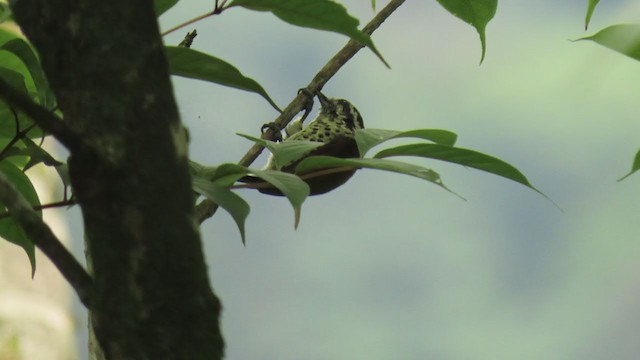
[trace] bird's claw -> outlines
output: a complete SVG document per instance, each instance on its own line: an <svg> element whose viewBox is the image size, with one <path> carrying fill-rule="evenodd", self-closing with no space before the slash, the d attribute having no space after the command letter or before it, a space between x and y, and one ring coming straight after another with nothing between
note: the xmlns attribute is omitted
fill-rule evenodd
<svg viewBox="0 0 640 360"><path fill-rule="evenodd" d="M302 121L304 121L313 108L314 102L314 96L316 95L307 88L302 88L298 90L298 94L303 94L306 98L302 111L304 111L304 113L302 117Z"/></svg>
<svg viewBox="0 0 640 360"><path fill-rule="evenodd" d="M283 140L281 130L282 130L275 122L271 122L269 123L263 124L261 128L261 133L263 134L268 131L272 131L274 135L273 136L273 141L278 142L282 141Z"/></svg>

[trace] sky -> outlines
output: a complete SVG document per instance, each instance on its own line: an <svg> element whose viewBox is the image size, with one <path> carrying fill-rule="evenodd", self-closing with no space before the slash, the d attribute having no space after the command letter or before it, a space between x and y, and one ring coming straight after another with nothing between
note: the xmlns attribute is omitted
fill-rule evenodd
<svg viewBox="0 0 640 360"><path fill-rule="evenodd" d="M639 179L615 182L628 171L640 143L637 107L640 64L590 42L570 42L614 23L632 22L640 7L630 1L604 2L597 9L589 31L584 32L584 2L500 2L496 16L487 29L487 56L479 67L480 47L476 30L445 12L436 2L407 1L372 37L392 68L387 70L370 51L362 51L322 89L329 96L347 98L359 108L367 127L391 129L440 128L458 133L458 145L494 155L516 166L563 210L525 187L488 174L435 161L410 160L438 171L447 185L466 198L466 202L426 182L395 174L363 170L337 191L306 201L299 229L293 230L293 214L287 201L245 191L240 194L253 206L247 225L247 247L243 247L232 219L221 211L201 227L214 288L224 303L223 325L229 359L571 359L637 359L640 311L636 303L640 288L637 278L640 226L637 222ZM225 59L262 84L278 104L285 106L347 39L340 35L292 27L269 14L237 9L194 25L200 33L193 47ZM257 134L260 126L278 115L259 96L192 80L174 79L182 117L192 134L191 152L193 160L210 165L237 161L251 144L234 133ZM165 28L201 13L186 2L161 19ZM345 6L364 23L374 15L367 1L344 1ZM178 43L183 33L166 37L166 43Z"/></svg>
<svg viewBox="0 0 640 360"><path fill-rule="evenodd" d="M422 128L446 129L458 133L458 145L493 155L513 164L562 209L526 187L489 174L436 161L406 159L438 171L447 185L468 200L464 201L427 182L395 174L363 170L338 190L306 200L299 229L293 229L293 213L286 200L248 191L238 192L251 204L245 247L230 216L221 210L201 227L213 288L224 304L222 324L227 343L227 358L273 360L410 359L636 359L640 348L638 258L640 250L639 202L640 174L621 182L615 181L627 172L640 145L637 105L640 64L588 41L570 42L614 23L634 22L640 6L632 1L601 2L588 31L584 32L585 1L500 2L496 16L487 29L487 55L481 66L478 36L474 29L449 14L434 1L407 1L372 37L392 68L388 69L368 50L360 51L322 90L329 96L349 99L360 111L367 127L403 130ZM341 35L293 27L268 14L236 9L193 25L199 32L192 48L223 58L263 85L278 105L285 106L347 40ZM198 81L174 78L174 85L183 121L191 133L191 159L207 165L238 161L251 144L234 133L258 134L261 125L278 116L265 100L254 94ZM183 1L160 19L163 30L204 12L207 5ZM367 0L342 2L363 24L374 15ZM81 232L77 218L71 222L71 233L80 253ZM177 44L185 34L180 32L165 37L166 44Z"/></svg>

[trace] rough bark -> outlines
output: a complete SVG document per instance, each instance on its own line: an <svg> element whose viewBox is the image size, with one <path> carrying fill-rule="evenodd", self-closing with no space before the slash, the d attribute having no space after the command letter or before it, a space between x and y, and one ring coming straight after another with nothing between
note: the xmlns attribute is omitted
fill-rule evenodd
<svg viewBox="0 0 640 360"><path fill-rule="evenodd" d="M223 354L223 342L219 327L220 303L211 290L197 226L194 220L186 148L186 135L180 123L151 0L82 0L14 0L12 4L16 19L23 31L39 52L43 66L64 115L64 122L81 145L72 149L69 164L74 193L83 213L88 258L93 279L89 307L93 328L106 359L220 359Z"/></svg>

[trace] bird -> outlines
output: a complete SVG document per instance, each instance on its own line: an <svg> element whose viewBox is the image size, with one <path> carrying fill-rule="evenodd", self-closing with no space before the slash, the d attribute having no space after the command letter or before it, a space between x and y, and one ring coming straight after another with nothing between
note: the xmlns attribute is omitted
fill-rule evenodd
<svg viewBox="0 0 640 360"><path fill-rule="evenodd" d="M360 154L355 139L356 130L364 128L363 118L355 106L345 99L329 98L319 91L315 93L321 105L321 111L305 128L302 124L306 115L294 121L285 128L286 137L282 140L283 142L300 141L318 142L323 144L293 162L282 167L281 171L289 173L295 173L296 166L303 160L311 156L329 156L341 158L359 158ZM314 177L310 177L304 180L310 186L310 195L317 195L326 193L333 190L347 182L354 174L356 170L355 169L336 172ZM282 192L274 187L261 187L257 189L262 193L278 196L283 196ZM263 169L268 170L276 170L275 162L272 154ZM258 182L253 179L244 178L244 182ZM295 174L303 177L306 174Z"/></svg>

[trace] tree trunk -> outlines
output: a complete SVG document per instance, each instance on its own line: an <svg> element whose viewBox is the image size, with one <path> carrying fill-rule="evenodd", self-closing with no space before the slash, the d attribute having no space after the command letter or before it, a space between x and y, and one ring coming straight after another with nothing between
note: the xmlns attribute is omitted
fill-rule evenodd
<svg viewBox="0 0 640 360"><path fill-rule="evenodd" d="M194 220L191 186L188 171L186 133L180 122L151 0L83 0L15 0L12 4L17 23L39 52L44 69L55 93L66 124L77 137L78 145L70 149L69 167L74 194L83 212L88 261L93 279L89 307L93 330L106 359L218 359L222 357L224 346L219 326L220 302L211 290L197 225Z"/></svg>

